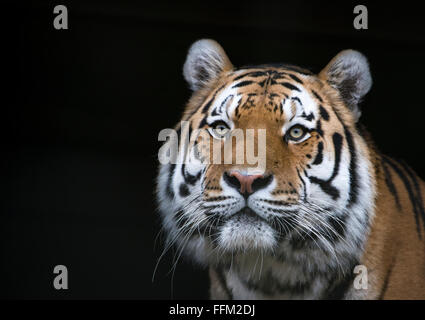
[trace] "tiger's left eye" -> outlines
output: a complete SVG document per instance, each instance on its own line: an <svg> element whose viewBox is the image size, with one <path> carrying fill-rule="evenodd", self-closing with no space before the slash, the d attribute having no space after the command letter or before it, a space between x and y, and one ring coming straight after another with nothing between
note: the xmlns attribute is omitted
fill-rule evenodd
<svg viewBox="0 0 425 320"><path fill-rule="evenodd" d="M222 137L226 136L226 135L229 131L230 130L228 126L223 122L220 122L216 124L213 124L213 128L214 132L217 136Z"/></svg>
<svg viewBox="0 0 425 320"><path fill-rule="evenodd" d="M298 141L300 140L306 135L307 131L306 129L299 125L297 125L293 127L288 131L287 138L292 140L294 141Z"/></svg>

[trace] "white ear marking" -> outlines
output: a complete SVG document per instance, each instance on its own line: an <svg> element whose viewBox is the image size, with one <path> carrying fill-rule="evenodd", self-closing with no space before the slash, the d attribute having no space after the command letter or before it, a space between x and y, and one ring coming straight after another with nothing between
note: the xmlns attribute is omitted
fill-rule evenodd
<svg viewBox="0 0 425 320"><path fill-rule="evenodd" d="M365 56L358 51L350 50L344 50L334 57L324 69L319 73L319 78L325 80L332 86L339 90L342 98L347 105L352 111L357 120L360 116L361 113L358 107L359 102L370 89L372 84L372 80L368 62Z"/></svg>
<svg viewBox="0 0 425 320"><path fill-rule="evenodd" d="M189 84L191 89L195 91L203 87L209 82L218 78L223 71L231 70L233 67L224 50L216 41L208 39L197 40L190 48L183 68L183 73L186 80Z"/></svg>

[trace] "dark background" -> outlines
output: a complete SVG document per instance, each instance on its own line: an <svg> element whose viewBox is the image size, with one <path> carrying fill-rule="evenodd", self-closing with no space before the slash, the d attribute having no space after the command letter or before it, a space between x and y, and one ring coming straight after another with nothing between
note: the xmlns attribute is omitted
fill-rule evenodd
<svg viewBox="0 0 425 320"><path fill-rule="evenodd" d="M358 49L369 58L375 84L364 102L362 121L370 130L381 150L390 155L403 158L424 178L425 174L423 136L425 31L420 7L409 3L380 5L366 3L283 1L265 4L261 1L236 3L203 1L198 3L170 3L134 1L101 2L90 1L23 2L2 14L13 16L15 21L6 29L10 43L3 43L3 49L11 58L3 61L12 72L2 77L8 83L2 100L4 137L2 163L4 188L0 226L0 297L9 298L206 298L208 287L206 272L188 262L179 262L173 280L169 271L172 266L172 255L168 254L159 265L155 280L151 281L153 269L162 249L161 238L153 245L160 228L154 195L159 130L175 126L191 93L182 76L182 67L188 47L199 38L213 38L220 42L236 66L276 62L292 63L318 72L340 50L348 48ZM53 287L53 267L59 264L67 265L69 273L69 290L56 291ZM356 4L366 4L369 10L369 30L353 29L353 9ZM69 30L55 30L53 9L56 4L66 4L69 15Z"/></svg>

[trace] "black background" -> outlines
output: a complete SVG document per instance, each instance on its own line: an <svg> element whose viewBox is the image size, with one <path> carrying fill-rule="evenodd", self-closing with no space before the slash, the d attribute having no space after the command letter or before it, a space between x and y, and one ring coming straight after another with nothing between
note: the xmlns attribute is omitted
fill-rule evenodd
<svg viewBox="0 0 425 320"><path fill-rule="evenodd" d="M1 250L0 273L0 295L4 298L190 298L194 299L207 298L208 282L206 272L188 262L180 261L171 279L172 255L168 254L159 265L155 280L151 281L155 264L162 250L161 236L154 245L160 226L154 195L159 131L177 124L190 92L182 76L182 67L189 45L199 38L212 38L221 43L235 66L276 62L292 63L318 72L340 50L350 48L361 50L369 59L375 85L363 103L362 121L368 127L380 149L390 155L403 158L424 178L425 174L423 135L425 31L420 6L404 2L397 5L372 3L283 1L266 4L261 1L236 3L203 1L198 3L125 1L105 2L89 0L78 2L23 2L2 14L15 17L7 30L9 42L2 48L11 58L3 61L13 72L3 78L8 84L3 100L5 133L2 160L4 190L0 227ZM53 267L59 264L67 265L69 272L69 290L56 291L53 287ZM356 4L366 4L369 10L369 30L353 29L353 9ZM69 15L69 30L55 30L53 9L56 4L66 4Z"/></svg>

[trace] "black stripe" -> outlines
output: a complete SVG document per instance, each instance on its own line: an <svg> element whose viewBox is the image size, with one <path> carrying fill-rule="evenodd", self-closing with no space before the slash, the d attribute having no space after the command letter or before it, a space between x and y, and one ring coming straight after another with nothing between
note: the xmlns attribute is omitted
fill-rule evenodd
<svg viewBox="0 0 425 320"><path fill-rule="evenodd" d="M218 112L222 113L223 111L223 107L228 103L229 99L233 99L234 95L232 93L231 95L227 96L221 104L220 107L220 111ZM226 111L227 113L227 110Z"/></svg>
<svg viewBox="0 0 425 320"><path fill-rule="evenodd" d="M193 185L200 179L201 174L202 170L199 171L196 175L192 175L186 172L185 169L185 164L182 164L181 168L181 172L184 179L188 184Z"/></svg>
<svg viewBox="0 0 425 320"><path fill-rule="evenodd" d="M256 71L252 72L248 72L238 76L232 80L235 81L236 81L241 79L245 77L251 77L255 78L256 77L267 76L268 74L267 72L261 71Z"/></svg>
<svg viewBox="0 0 425 320"><path fill-rule="evenodd" d="M311 113L308 115L304 114L306 113L304 111L302 115L300 116L308 121L313 121L311 120L315 119L314 115L315 114Z"/></svg>
<svg viewBox="0 0 425 320"><path fill-rule="evenodd" d="M301 90L297 87L291 84L286 82L281 82L283 83L278 83L278 84L283 86L291 90L294 90L300 92Z"/></svg>
<svg viewBox="0 0 425 320"><path fill-rule="evenodd" d="M303 105L299 98L297 97L291 97L291 100L299 101L297 102L302 106Z"/></svg>
<svg viewBox="0 0 425 320"><path fill-rule="evenodd" d="M332 281L330 281L330 288L326 291L326 295L320 299L325 300L339 300L343 299L345 295L350 288L354 281L355 277L353 271L355 266L359 264L358 262L350 263L351 267L347 270L349 270L343 278L339 278L340 273L338 271Z"/></svg>
<svg viewBox="0 0 425 320"><path fill-rule="evenodd" d="M318 134L323 137L324 133L322 129L321 120L322 119L318 119L316 129L315 129Z"/></svg>
<svg viewBox="0 0 425 320"><path fill-rule="evenodd" d="M264 87L264 86L266 83L267 82L268 83L269 78L266 78L266 79L258 83L259 86Z"/></svg>
<svg viewBox="0 0 425 320"><path fill-rule="evenodd" d="M336 177L339 171L340 161L341 157L342 141L343 141L342 136L338 133L333 133L333 141L335 152L335 160L333 172L331 177L327 181L320 179L316 177L309 177L309 180L313 183L318 184L325 193L329 194L335 201L339 196L339 190L335 188L335 187L331 185L332 180Z"/></svg>
<svg viewBox="0 0 425 320"><path fill-rule="evenodd" d="M322 118L326 121L330 120L329 119L329 113L324 109L322 105L319 106L319 111Z"/></svg>
<svg viewBox="0 0 425 320"><path fill-rule="evenodd" d="M222 113L223 112L223 108L227 103L229 100L229 99L233 98L233 97L232 93L231 95L227 96L218 107L214 108L214 109L211 114L211 116L216 116ZM218 110L220 111L217 111Z"/></svg>
<svg viewBox="0 0 425 320"><path fill-rule="evenodd" d="M296 76L292 74L289 74L290 77L297 82L301 84L303 84L303 81Z"/></svg>
<svg viewBox="0 0 425 320"><path fill-rule="evenodd" d="M232 88L243 87L251 84L255 82L250 80L244 80L246 81L242 81L232 86Z"/></svg>
<svg viewBox="0 0 425 320"><path fill-rule="evenodd" d="M306 201L307 200L306 187L305 181L303 180L298 169L298 167L296 170L299 178L302 183L303 187L303 193L304 201Z"/></svg>
<svg viewBox="0 0 425 320"><path fill-rule="evenodd" d="M395 171L402 181L408 193L413 209L415 217L416 225L419 238L422 239L422 237L419 222L419 214L415 197L410 183L408 178L407 178L403 172L393 160L385 156L384 155L383 159L386 163L390 165L391 168Z"/></svg>
<svg viewBox="0 0 425 320"><path fill-rule="evenodd" d="M316 177L309 177L309 180L313 183L318 184L324 192L331 196L333 200L335 200L339 198L339 190L337 189L333 186L327 181L322 180Z"/></svg>
<svg viewBox="0 0 425 320"><path fill-rule="evenodd" d="M222 85L221 87L216 90L211 98L206 104L203 108L202 111L202 113L206 114L208 110L212 103L216 97L217 93L221 91L224 87L226 85Z"/></svg>
<svg viewBox="0 0 425 320"><path fill-rule="evenodd" d="M211 114L211 116L215 116L219 115L219 112L218 114L217 109L220 109L217 107L215 108L214 108Z"/></svg>
<svg viewBox="0 0 425 320"><path fill-rule="evenodd" d="M207 121L207 116L208 118L207 114L201 121L199 125L198 124L198 129L201 129L208 124Z"/></svg>
<svg viewBox="0 0 425 320"><path fill-rule="evenodd" d="M180 183L179 191L179 195L182 197L187 197L189 194L189 190L187 186L183 182L181 185Z"/></svg>
<svg viewBox="0 0 425 320"><path fill-rule="evenodd" d="M239 114L240 100L236 108L235 109L234 113L236 118L239 118Z"/></svg>
<svg viewBox="0 0 425 320"><path fill-rule="evenodd" d="M387 166L384 161L382 161L382 165L385 176L385 181L387 186L389 190L393 196L395 200L397 207L400 211L401 207L398 194L394 184L392 178L391 174Z"/></svg>
<svg viewBox="0 0 425 320"><path fill-rule="evenodd" d="M332 137L335 151L335 160L333 173L330 179L329 178L329 182L333 180L335 178L339 171L339 166L340 162L342 145L343 141L342 136L338 133L334 133Z"/></svg>
<svg viewBox="0 0 425 320"><path fill-rule="evenodd" d="M394 265L395 265L395 255L389 267L389 269L385 277L383 286L380 294L378 298L378 300L382 300L388 288L389 279L392 273Z"/></svg>
<svg viewBox="0 0 425 320"><path fill-rule="evenodd" d="M202 113L205 113L203 114L207 113L207 112L210 107L212 103L215 98L215 93L213 96L206 104L203 108L202 111Z"/></svg>
<svg viewBox="0 0 425 320"><path fill-rule="evenodd" d="M324 143L320 142L319 141L318 146L317 154L313 163L315 165L321 164L323 160L323 144Z"/></svg>
<svg viewBox="0 0 425 320"><path fill-rule="evenodd" d="M216 197L212 197L204 199L205 202L212 202L225 200L233 197L227 196L214 196Z"/></svg>
<svg viewBox="0 0 425 320"><path fill-rule="evenodd" d="M323 102L323 99L321 97L316 91L312 90L313 95L321 102Z"/></svg>
<svg viewBox="0 0 425 320"><path fill-rule="evenodd" d="M285 103L286 99L283 99L281 103L279 104L280 112L282 115L284 113L283 108L283 104Z"/></svg>
<svg viewBox="0 0 425 320"><path fill-rule="evenodd" d="M350 179L350 188L348 204L349 207L356 203L358 194L358 185L357 162L357 157L356 150L353 138L351 133L348 129L348 128L344 126L344 130L350 155L350 163L349 167Z"/></svg>
<svg viewBox="0 0 425 320"><path fill-rule="evenodd" d="M423 204L421 192L420 187L415 174L412 170L404 161L400 161L400 163L403 168L407 173L412 181L413 181L413 185L415 190L417 203L417 208L418 208L421 215L420 216L424 225L424 229L425 227L425 212Z"/></svg>

